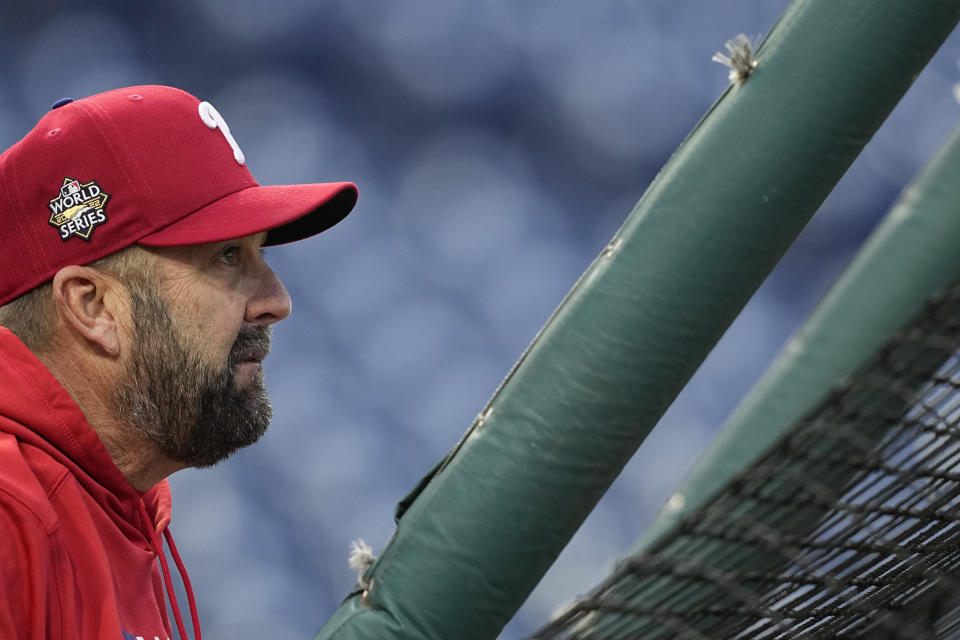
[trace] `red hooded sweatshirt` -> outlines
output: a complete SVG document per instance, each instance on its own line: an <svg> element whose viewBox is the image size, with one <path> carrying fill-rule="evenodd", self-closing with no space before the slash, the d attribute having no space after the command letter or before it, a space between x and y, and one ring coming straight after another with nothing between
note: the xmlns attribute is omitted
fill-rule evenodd
<svg viewBox="0 0 960 640"><path fill-rule="evenodd" d="M43 364L7 329L0 327L0 595L0 637L4 640L168 640L172 633L163 591L169 595L181 637L186 638L159 538L164 535L187 587L196 638L201 638L192 594L167 526L170 519L170 489L165 479L144 494L133 488L110 458L105 447L76 404Z"/></svg>

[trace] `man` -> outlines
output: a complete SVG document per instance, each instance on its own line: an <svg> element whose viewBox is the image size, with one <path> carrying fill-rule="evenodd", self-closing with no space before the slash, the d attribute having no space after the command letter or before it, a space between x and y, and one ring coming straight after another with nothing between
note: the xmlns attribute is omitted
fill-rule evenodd
<svg viewBox="0 0 960 640"><path fill-rule="evenodd" d="M172 87L144 86L112 91L76 101L60 100L27 136L0 157L0 479L0 639L161 639L173 636L165 599L169 599L180 637L187 637L160 540L165 538L188 591L195 638L201 637L193 595L169 531L170 491L165 477L184 467L212 465L259 439L272 415L260 366L268 351L270 326L290 314L290 296L262 257L262 247L294 241L319 233L342 219L356 203L356 188L349 183L259 187L245 166L245 158L220 114L210 104Z"/></svg>

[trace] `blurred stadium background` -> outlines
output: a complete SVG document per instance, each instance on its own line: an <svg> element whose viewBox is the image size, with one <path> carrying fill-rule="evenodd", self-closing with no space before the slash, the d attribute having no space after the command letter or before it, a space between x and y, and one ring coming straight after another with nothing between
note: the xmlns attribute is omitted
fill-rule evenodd
<svg viewBox="0 0 960 640"><path fill-rule="evenodd" d="M138 83L177 85L214 104L226 119L262 184L352 179L360 186L360 204L345 222L317 239L267 252L294 299L294 315L278 329L266 372L277 415L265 441L211 470L175 474L174 530L195 587L206 637L309 639L335 609L356 578L346 561L350 540L361 537L379 551L391 533L393 506L455 442L563 295L620 224L666 159L727 85L727 70L709 60L736 33L767 33L787 2L684 0L560 0L513 3L474 0L340 1L174 0L167 2L9 0L0 6L0 148L14 143L56 100ZM671 488L911 177L946 137L960 112L951 91L960 79L960 36L952 36L658 426L503 635L522 638L543 624L555 607L594 586L643 528Z"/></svg>

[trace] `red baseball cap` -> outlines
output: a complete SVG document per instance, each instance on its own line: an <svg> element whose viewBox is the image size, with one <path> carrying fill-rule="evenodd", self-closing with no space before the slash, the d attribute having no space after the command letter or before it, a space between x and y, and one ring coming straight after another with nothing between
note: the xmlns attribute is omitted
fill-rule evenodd
<svg viewBox="0 0 960 640"><path fill-rule="evenodd" d="M175 246L220 241L268 231L266 246L287 243L319 233L345 218L357 201L357 188L348 182L295 185L260 186L245 165L245 158L223 118L213 106L179 89L161 86L139 86L114 90L75 101L61 100L27 135L0 156L0 306L50 279L65 265L90 263L135 243L150 246Z"/></svg>

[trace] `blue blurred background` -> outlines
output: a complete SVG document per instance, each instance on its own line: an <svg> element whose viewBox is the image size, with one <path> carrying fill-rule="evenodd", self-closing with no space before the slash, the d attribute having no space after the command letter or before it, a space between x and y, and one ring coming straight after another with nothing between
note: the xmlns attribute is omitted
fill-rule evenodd
<svg viewBox="0 0 960 640"><path fill-rule="evenodd" d="M294 298L294 315L278 328L266 371L277 417L263 442L211 470L182 472L173 476L176 536L192 577L207 638L307 639L326 621L356 579L346 562L350 540L362 537L379 552L393 530L393 506L432 464L453 446L550 312L623 220L669 155L727 85L727 70L709 59L736 33L760 36L769 30L787 3L773 0L532 0L511 3L486 0L329 1L175 0L170 2L9 0L0 5L0 148L17 141L55 100L143 82L176 85L212 102L225 118L262 184L352 179L360 186L360 204L345 222L319 238L267 252ZM960 37L952 37L658 426L502 636L519 638L539 627L557 606L594 586L645 526L668 492L909 180L952 129L958 110L951 91L960 78Z"/></svg>

